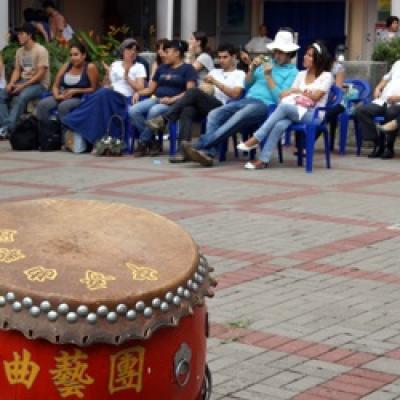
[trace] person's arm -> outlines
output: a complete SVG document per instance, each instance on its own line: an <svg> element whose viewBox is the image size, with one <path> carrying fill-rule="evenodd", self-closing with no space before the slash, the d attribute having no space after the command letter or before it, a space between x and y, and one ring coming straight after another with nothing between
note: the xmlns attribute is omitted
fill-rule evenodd
<svg viewBox="0 0 400 400"><path fill-rule="evenodd" d="M343 88L343 86L345 78L345 73L344 69L339 71L338 71L335 78L335 85L339 87L339 88Z"/></svg>
<svg viewBox="0 0 400 400"><path fill-rule="evenodd" d="M281 99L286 96L294 93L297 89L298 83L297 84L298 73L298 69L293 69L282 81L278 83L273 81L271 72L271 79L266 79L267 83L273 98L276 103Z"/></svg>
<svg viewBox="0 0 400 400"><path fill-rule="evenodd" d="M152 79L153 78L158 67L158 65L156 61L154 61L151 67L150 79Z"/></svg>
<svg viewBox="0 0 400 400"><path fill-rule="evenodd" d="M64 97L65 99L69 99L75 96L86 94L90 94L96 91L97 87L99 74L96 65L92 63L90 63L87 68L87 72L90 83L90 87L88 88L77 88L67 89L64 93Z"/></svg>
<svg viewBox="0 0 400 400"><path fill-rule="evenodd" d="M158 86L158 84L156 81L152 80L151 80L147 88L144 88L140 90L135 93L132 99L133 103L137 103L138 102L140 97L145 96L151 96L156 90Z"/></svg>
<svg viewBox="0 0 400 400"><path fill-rule="evenodd" d="M227 96L233 99L238 98L240 97L243 91L243 87L230 87L217 80L212 74L210 74L205 77L204 82L212 84L216 87Z"/></svg>
<svg viewBox="0 0 400 400"><path fill-rule="evenodd" d="M46 43L49 42L49 37L47 32L45 28L44 28L42 23L36 23L35 26L36 30L42 35L45 40Z"/></svg>
<svg viewBox="0 0 400 400"><path fill-rule="evenodd" d="M14 89L14 87L17 81L19 81L21 77L22 68L21 67L19 58L18 53L15 58L15 63L13 71L9 82L6 88L6 89L8 93L12 93Z"/></svg>
<svg viewBox="0 0 400 400"><path fill-rule="evenodd" d="M125 78L130 87L136 92L137 91L144 89L145 84L146 72L145 68L142 64L138 63L133 66L127 70L125 72ZM133 73L132 72L133 67L137 69L137 75L135 75L134 71Z"/></svg>
<svg viewBox="0 0 400 400"><path fill-rule="evenodd" d="M169 97L165 97L160 99L160 103L163 104L169 105L173 104L185 95L186 92L185 91L175 96ZM197 87L196 86L196 81L188 81L186 85L186 90Z"/></svg>
<svg viewBox="0 0 400 400"><path fill-rule="evenodd" d="M376 87L374 91L374 97L375 99L380 97L381 95L383 90L389 81L389 80L382 79Z"/></svg>
<svg viewBox="0 0 400 400"><path fill-rule="evenodd" d="M246 83L246 85L250 86L254 81L254 74L256 70L262 63L262 61L260 57L255 57L251 63L250 63L248 72L247 72L245 81Z"/></svg>
<svg viewBox="0 0 400 400"><path fill-rule="evenodd" d="M57 100L64 100L64 98L63 94L60 94L60 85L62 76L64 75L67 69L68 65L66 64L64 64L59 71L58 71L52 87L52 91L53 97Z"/></svg>
<svg viewBox="0 0 400 400"><path fill-rule="evenodd" d="M321 100L323 96L325 96L327 92L329 92L333 83L333 78L331 74L327 72L323 72L322 75L317 78L316 82L315 89L311 90L305 90L302 94L307 97L314 101L316 103L320 100Z"/></svg>

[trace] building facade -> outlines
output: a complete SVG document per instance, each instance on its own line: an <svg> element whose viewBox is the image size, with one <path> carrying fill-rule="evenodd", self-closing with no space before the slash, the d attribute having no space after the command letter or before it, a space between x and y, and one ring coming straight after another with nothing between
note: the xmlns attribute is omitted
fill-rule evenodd
<svg viewBox="0 0 400 400"><path fill-rule="evenodd" d="M281 26L290 26L299 33L299 44L304 45L318 38L326 41L331 50L337 45L344 43L348 46L348 58L355 60L369 59L372 53L377 29L385 16L390 14L400 16L400 0L250 0L75 0L57 0L56 2L72 26L77 30L85 30L100 33L105 31L109 25L125 24L130 27L133 36L140 38L145 48L152 48L156 37L180 37L187 40L194 30L206 31L210 38L210 45L215 48L219 43L228 42L243 45L256 33L259 25L265 22L269 27L271 37ZM27 7L40 7L41 0L1 0L0 8L0 48L5 45L7 27L14 27L22 22L22 10Z"/></svg>

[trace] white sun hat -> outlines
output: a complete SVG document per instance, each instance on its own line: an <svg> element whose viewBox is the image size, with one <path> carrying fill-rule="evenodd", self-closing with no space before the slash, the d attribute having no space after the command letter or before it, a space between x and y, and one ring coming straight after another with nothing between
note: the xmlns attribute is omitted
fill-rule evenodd
<svg viewBox="0 0 400 400"><path fill-rule="evenodd" d="M292 33L288 31L278 31L275 37L274 41L266 45L266 47L270 50L279 50L285 53L290 53L296 51L300 48L294 41L294 38Z"/></svg>

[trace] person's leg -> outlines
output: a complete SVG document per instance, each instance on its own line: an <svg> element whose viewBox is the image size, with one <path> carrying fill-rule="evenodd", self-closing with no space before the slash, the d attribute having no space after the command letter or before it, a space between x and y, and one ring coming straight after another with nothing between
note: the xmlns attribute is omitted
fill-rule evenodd
<svg viewBox="0 0 400 400"><path fill-rule="evenodd" d="M9 115L8 104L10 97L8 93L5 89L0 89L0 127L3 127Z"/></svg>
<svg viewBox="0 0 400 400"><path fill-rule="evenodd" d="M241 101L230 103L232 104L239 103L239 107L233 110L233 115L214 131L208 131L207 134L200 137L199 142L211 155L215 155L217 150L217 146L225 140L231 135L236 133L243 129L245 129L249 126L253 126L264 121L267 116L268 108L264 102L253 99L244 99L245 101L240 105ZM224 108L227 106L223 106L210 113L211 114ZM209 127L212 124L208 124Z"/></svg>
<svg viewBox="0 0 400 400"><path fill-rule="evenodd" d="M355 118L360 128L362 136L364 140L372 140L374 143L374 148L372 152L367 156L370 158L375 158L379 157L383 154L384 150L384 135L378 132L376 126L374 122L374 117L379 116L383 116L386 110L386 106L380 106L373 103L366 105L362 106L356 109L355 114Z"/></svg>
<svg viewBox="0 0 400 400"><path fill-rule="evenodd" d="M142 101L141 101L130 107L128 112L131 122L134 127L139 132L140 136L146 128L146 117L149 111L153 106L157 104L156 100L152 99L147 99Z"/></svg>
<svg viewBox="0 0 400 400"><path fill-rule="evenodd" d="M385 147L384 151L382 155L382 159L390 159L394 157L394 146L396 138L398 132L398 128L392 131L384 134L385 140ZM385 118L385 124L390 123L388 122L395 121L400 115L400 106L396 105L392 105L386 109Z"/></svg>
<svg viewBox="0 0 400 400"><path fill-rule="evenodd" d="M266 138L267 140L260 153L259 160L266 164L270 161L273 151L275 150L282 135L290 125L292 122L299 122L299 114L296 106L286 104L282 104L271 114L267 120L254 134L254 138L258 143L262 143ZM305 115L302 120L306 121Z"/></svg>
<svg viewBox="0 0 400 400"><path fill-rule="evenodd" d="M13 99L9 115L5 122L5 124L10 130L14 129L19 118L24 111L29 101L39 98L41 94L46 90L41 84L35 84L37 85L32 85L22 90L20 94Z"/></svg>
<svg viewBox="0 0 400 400"><path fill-rule="evenodd" d="M192 106L186 106L182 111L180 116L179 123L179 142L183 141L192 141L192 128L194 120L204 117L205 115L200 113L196 107Z"/></svg>
<svg viewBox="0 0 400 400"><path fill-rule="evenodd" d="M168 110L170 106L168 105L162 104L156 103L158 104L153 104L153 106L148 109L147 118L149 120L161 115L165 114ZM150 128L145 125L144 129L140 132L140 139L139 137L140 142L149 145L151 144L153 137L153 132Z"/></svg>
<svg viewBox="0 0 400 400"><path fill-rule="evenodd" d="M41 121L45 121L49 119L50 117L50 113L52 110L57 108L58 103L52 95L41 100L38 104L36 108L36 115L38 120Z"/></svg>
<svg viewBox="0 0 400 400"><path fill-rule="evenodd" d="M66 115L76 108L81 104L81 99L79 98L71 98L73 99L66 100L61 102L58 106L59 120L62 121Z"/></svg>

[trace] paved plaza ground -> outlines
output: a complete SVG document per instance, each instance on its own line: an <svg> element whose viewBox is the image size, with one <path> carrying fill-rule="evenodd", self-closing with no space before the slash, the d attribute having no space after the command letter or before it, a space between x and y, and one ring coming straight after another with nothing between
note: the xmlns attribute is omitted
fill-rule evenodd
<svg viewBox="0 0 400 400"><path fill-rule="evenodd" d="M214 379L213 400L329 400L381 400L400 399L400 159L388 161L358 158L351 153L344 157L333 156L333 169L325 170L322 154L317 154L314 173L308 174L294 164L293 149L285 149L285 164L273 163L270 169L255 172L243 170L243 160L231 160L211 169L204 169L192 164L180 166L168 164L167 157L135 159L128 157L113 159L63 153L12 153L6 143L0 142L0 202L42 198L94 199L124 203L147 208L174 220L191 233L214 268L219 283L215 298L208 302L211 321L208 358Z"/></svg>

